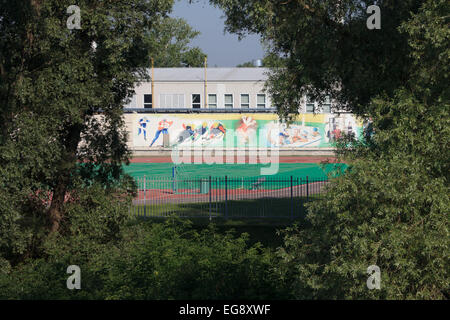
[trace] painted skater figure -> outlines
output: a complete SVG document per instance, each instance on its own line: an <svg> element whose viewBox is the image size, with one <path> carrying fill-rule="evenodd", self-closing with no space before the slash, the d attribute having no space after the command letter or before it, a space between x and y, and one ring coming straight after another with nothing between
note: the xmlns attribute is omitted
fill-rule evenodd
<svg viewBox="0 0 450 320"><path fill-rule="evenodd" d="M177 141L178 144L180 144L189 139L191 139L191 141L193 141L195 136L195 125L193 124L184 124L182 125L184 130L179 134Z"/></svg>
<svg viewBox="0 0 450 320"><path fill-rule="evenodd" d="M250 136L256 131L257 125L256 121L250 117L243 116L240 122L240 126L237 128L237 132L239 132L242 140L244 144L248 144L250 140Z"/></svg>
<svg viewBox="0 0 450 320"><path fill-rule="evenodd" d="M198 128L193 131L195 131L194 136L194 141L196 141L200 139L204 140L206 139L206 135L209 131L208 124L207 122L203 122L201 127Z"/></svg>
<svg viewBox="0 0 450 320"><path fill-rule="evenodd" d="M146 140L147 142L147 125L149 122L149 121L145 116L143 119L142 117L139 121L138 135L141 135L141 133L143 134L145 142Z"/></svg>
<svg viewBox="0 0 450 320"><path fill-rule="evenodd" d="M226 134L226 130L225 126L221 123L220 122L216 122L211 126L210 131L210 138L208 139L213 139Z"/></svg>
<svg viewBox="0 0 450 320"><path fill-rule="evenodd" d="M168 134L168 130L173 123L173 121L168 121L165 119L161 120L158 125L158 130L157 130L154 138L151 144L150 143L150 148L156 142L162 132L163 136L164 134Z"/></svg>

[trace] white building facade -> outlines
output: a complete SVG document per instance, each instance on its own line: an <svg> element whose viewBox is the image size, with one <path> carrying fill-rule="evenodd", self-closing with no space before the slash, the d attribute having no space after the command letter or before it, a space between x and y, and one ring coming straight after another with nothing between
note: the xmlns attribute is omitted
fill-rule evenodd
<svg viewBox="0 0 450 320"><path fill-rule="evenodd" d="M157 68L148 71L151 79L137 84L133 98L125 107L125 118L129 139L129 147L137 154L146 154L164 149L169 152L173 147L216 148L227 143L227 148L246 148L247 146L276 147L288 154L303 153L317 154L333 150L333 142L343 134L361 135L362 123L349 114L333 113L330 100L325 102L319 112L317 104L306 99L299 107L299 115L296 121L288 126L279 120L269 95L265 91L265 84L268 78L269 68ZM235 134L235 138L230 138L230 133Z"/></svg>
<svg viewBox="0 0 450 320"><path fill-rule="evenodd" d="M267 79L268 69L262 68L155 68L153 82L143 82L135 88L135 95L126 108L139 109L226 109L230 110L241 109L269 109L273 107L269 97L264 91L264 85ZM151 77L152 72L149 71Z"/></svg>

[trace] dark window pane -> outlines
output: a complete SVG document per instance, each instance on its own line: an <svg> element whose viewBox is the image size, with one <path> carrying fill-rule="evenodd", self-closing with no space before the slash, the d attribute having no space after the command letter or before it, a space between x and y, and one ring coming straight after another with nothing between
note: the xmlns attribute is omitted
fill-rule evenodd
<svg viewBox="0 0 450 320"><path fill-rule="evenodd" d="M144 103L149 104L153 103L152 102L152 95L150 94L144 94Z"/></svg>

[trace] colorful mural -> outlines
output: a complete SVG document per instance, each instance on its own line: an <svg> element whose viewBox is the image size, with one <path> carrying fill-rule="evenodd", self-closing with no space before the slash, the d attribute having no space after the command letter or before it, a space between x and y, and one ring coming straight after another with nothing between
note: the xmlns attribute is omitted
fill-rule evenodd
<svg viewBox="0 0 450 320"><path fill-rule="evenodd" d="M133 145L137 147L158 148L162 146L163 142L162 136L168 135L170 147L214 147L218 146L237 147L269 147L292 148L315 147L321 148L332 147L335 141L343 134L349 134L359 138L362 133L362 122L358 120L351 114L300 114L296 120L289 125L278 120L278 116L274 114L167 114L161 115L155 114L147 115L133 114Z"/></svg>

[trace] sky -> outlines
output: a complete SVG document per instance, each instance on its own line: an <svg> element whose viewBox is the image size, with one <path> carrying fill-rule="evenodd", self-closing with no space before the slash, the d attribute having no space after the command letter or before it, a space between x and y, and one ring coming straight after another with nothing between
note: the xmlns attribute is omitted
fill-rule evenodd
<svg viewBox="0 0 450 320"><path fill-rule="evenodd" d="M224 22L225 20L223 11L210 5L208 0L200 0L195 3L189 4L188 0L177 0L175 4L173 12L171 16L185 19L195 30L201 32L199 36L192 41L190 45L200 47L208 56L208 67L234 67L239 64L250 61L263 58L264 52L260 43L259 36L255 35L250 35L239 41L237 35L226 33L224 35Z"/></svg>

